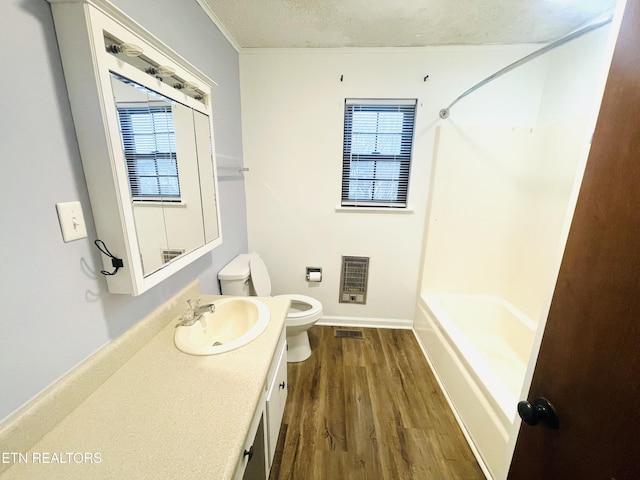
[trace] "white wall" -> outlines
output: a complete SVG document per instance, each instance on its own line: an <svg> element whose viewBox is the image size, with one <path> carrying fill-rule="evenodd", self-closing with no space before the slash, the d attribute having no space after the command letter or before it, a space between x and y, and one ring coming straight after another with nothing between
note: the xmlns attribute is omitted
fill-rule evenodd
<svg viewBox="0 0 640 480"><path fill-rule="evenodd" d="M470 86L532 50L532 46L493 47L351 50L271 50L243 51L240 56L243 139L245 163L251 170L246 176L249 247L263 255L271 274L274 293L298 293L311 295L323 303L325 316L335 319L367 318L413 320L434 146L435 127L441 123L437 113ZM335 211L340 202L344 98L418 98L418 105L409 197L409 214ZM499 80L479 94L480 108L469 109L462 100L453 110L451 122L481 119L486 123L525 124L538 113L546 62L529 65ZM340 304L338 300L341 254L371 256L367 305ZM321 266L325 275L321 284L309 284L304 279L305 266ZM509 108L515 97L522 99L517 110Z"/></svg>
<svg viewBox="0 0 640 480"><path fill-rule="evenodd" d="M228 177L219 181L224 244L173 277L136 298L109 294L104 280L98 272L103 264L93 243L95 232L49 4L45 1L4 0L0 17L0 55L5 75L0 76L1 105L0 136L3 187L0 191L0 250L2 254L0 285L0 421L105 344L118 336L196 277L200 278L203 291L211 294L218 291L216 275L219 269L238 253L247 249L244 185L241 177ZM163 41L220 84L213 95L216 151L227 160L242 164L238 54L195 2L176 2L169 0L114 0L115 4ZM54 203L81 200L90 237L67 244L63 244Z"/></svg>

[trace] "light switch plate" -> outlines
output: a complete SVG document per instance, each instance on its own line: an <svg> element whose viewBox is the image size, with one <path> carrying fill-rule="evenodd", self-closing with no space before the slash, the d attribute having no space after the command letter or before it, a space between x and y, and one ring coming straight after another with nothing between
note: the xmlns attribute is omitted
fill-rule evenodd
<svg viewBox="0 0 640 480"><path fill-rule="evenodd" d="M81 205L79 201L58 203L56 205L57 212L64 242L68 242L87 237L86 226Z"/></svg>

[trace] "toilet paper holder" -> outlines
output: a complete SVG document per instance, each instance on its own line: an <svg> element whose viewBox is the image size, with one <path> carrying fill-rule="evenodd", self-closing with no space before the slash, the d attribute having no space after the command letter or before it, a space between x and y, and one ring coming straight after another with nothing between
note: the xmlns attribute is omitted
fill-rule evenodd
<svg viewBox="0 0 640 480"><path fill-rule="evenodd" d="M306 267L306 280L309 282L321 282L322 280L322 268L318 267Z"/></svg>

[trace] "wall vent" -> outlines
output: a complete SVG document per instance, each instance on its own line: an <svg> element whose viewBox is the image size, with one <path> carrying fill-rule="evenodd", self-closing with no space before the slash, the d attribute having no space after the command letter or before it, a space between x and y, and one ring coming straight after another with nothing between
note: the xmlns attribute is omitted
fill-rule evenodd
<svg viewBox="0 0 640 480"><path fill-rule="evenodd" d="M366 304L366 299L368 277L369 257L342 256L341 288L339 302L342 303L349 303Z"/></svg>
<svg viewBox="0 0 640 480"><path fill-rule="evenodd" d="M185 253L185 249L163 249L161 253L162 256L162 260L163 264L169 262L175 258Z"/></svg>

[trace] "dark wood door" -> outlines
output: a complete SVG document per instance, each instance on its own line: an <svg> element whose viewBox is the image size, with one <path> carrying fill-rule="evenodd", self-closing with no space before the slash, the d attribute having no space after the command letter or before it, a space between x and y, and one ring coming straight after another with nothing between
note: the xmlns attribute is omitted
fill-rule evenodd
<svg viewBox="0 0 640 480"><path fill-rule="evenodd" d="M640 0L628 0L578 201L553 298L528 400L545 397L555 405L560 423L558 430L522 424L509 474L510 479L572 480L593 479L613 480L640 479L640 324Z"/></svg>

